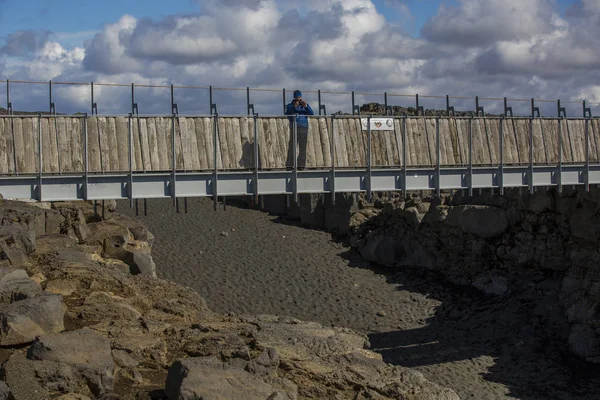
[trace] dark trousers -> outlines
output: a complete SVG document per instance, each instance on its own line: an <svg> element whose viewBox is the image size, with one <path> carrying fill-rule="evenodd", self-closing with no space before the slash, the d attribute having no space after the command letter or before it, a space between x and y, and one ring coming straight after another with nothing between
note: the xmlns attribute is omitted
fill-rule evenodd
<svg viewBox="0 0 600 400"><path fill-rule="evenodd" d="M304 168L306 165L306 152L308 132L308 127L304 127L298 126L296 131L297 141L298 156L297 161L297 166L300 168ZM294 155L293 134L293 126L290 127L288 157L287 155L286 167L293 167L295 154Z"/></svg>

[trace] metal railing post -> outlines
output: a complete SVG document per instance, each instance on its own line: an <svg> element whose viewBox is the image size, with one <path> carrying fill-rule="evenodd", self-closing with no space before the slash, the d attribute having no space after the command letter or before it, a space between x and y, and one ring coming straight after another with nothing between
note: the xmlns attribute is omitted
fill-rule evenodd
<svg viewBox="0 0 600 400"><path fill-rule="evenodd" d="M367 160L367 200L370 202L372 199L372 151L371 118L371 114L367 118L367 145L368 149Z"/></svg>
<svg viewBox="0 0 600 400"><path fill-rule="evenodd" d="M172 151L172 183L171 194L173 206L177 207L176 184L177 167L176 162L176 149L175 126L175 120L176 116L173 112L171 119L171 131L172 135L171 139Z"/></svg>
<svg viewBox="0 0 600 400"><path fill-rule="evenodd" d="M503 196L504 194L504 152L503 148L504 142L503 135L504 137L504 131L505 117L503 116L500 121L499 145L499 155L500 159L499 172L499 179L500 195Z"/></svg>
<svg viewBox="0 0 600 400"><path fill-rule="evenodd" d="M298 205L298 178L297 171L298 173L297 156L297 114L294 114L293 129L293 156L294 154L293 161L293 195L294 203Z"/></svg>
<svg viewBox="0 0 600 400"><path fill-rule="evenodd" d="M332 205L335 205L335 199L336 195L335 186L336 175L335 168L336 161L335 160L336 153L335 152L335 121L336 117L334 113L331 118L331 141L330 152L332 161L331 176L331 192L332 200L331 198Z"/></svg>
<svg viewBox="0 0 600 400"><path fill-rule="evenodd" d="M590 192L590 173L589 150L589 121L590 121L586 116L585 123L585 177L585 188L586 192Z"/></svg>
<svg viewBox="0 0 600 400"><path fill-rule="evenodd" d="M533 117L530 117L529 134L529 190L530 194L534 194L534 166L533 168L534 163L533 142Z"/></svg>
<svg viewBox="0 0 600 400"><path fill-rule="evenodd" d="M473 197L473 153L472 142L473 144L472 135L472 127L473 117L469 118L468 129L468 148L469 158L469 170L468 189L469 197Z"/></svg>
<svg viewBox="0 0 600 400"><path fill-rule="evenodd" d="M258 114L254 114L253 118L254 122L254 186L253 184L254 190L254 200L258 205L259 187L258 183L259 177L259 150L258 127Z"/></svg>
<svg viewBox="0 0 600 400"><path fill-rule="evenodd" d="M42 136L41 119L42 117L40 112L38 115L38 151L39 173L39 181L38 186L39 184L38 191L39 201L43 200L42 190L43 178L43 156L42 143L43 139Z"/></svg>
<svg viewBox="0 0 600 400"><path fill-rule="evenodd" d="M559 115L558 124L558 165L557 180L558 192L562 194L562 165L563 161L562 144L562 125L563 118Z"/></svg>
<svg viewBox="0 0 600 400"><path fill-rule="evenodd" d="M88 194L89 186L89 172L88 149L88 129L87 125L88 119L88 115L87 112L84 116L83 123L84 147L84 184L83 197L86 202L89 198L89 192Z"/></svg>
<svg viewBox="0 0 600 400"><path fill-rule="evenodd" d="M403 151L402 157L403 159L403 175L402 190L404 199L407 199L407 143L406 122L407 118L405 114L402 120L402 129Z"/></svg>
<svg viewBox="0 0 600 400"><path fill-rule="evenodd" d="M11 128L13 155L14 171L16 176L19 176L19 172L17 160L16 141L14 126L13 110L12 103L10 100L10 82L7 78L7 105L8 115L10 116Z"/></svg>
<svg viewBox="0 0 600 400"><path fill-rule="evenodd" d="M218 118L218 112L215 112L213 118L213 146L214 168L213 191L213 195L214 211L216 211L218 204L218 166L217 157L218 153L217 148L217 140Z"/></svg>
<svg viewBox="0 0 600 400"><path fill-rule="evenodd" d="M286 111L286 105L287 107L286 100L286 92L285 87L282 91L283 109L283 115L285 115Z"/></svg>
<svg viewBox="0 0 600 400"><path fill-rule="evenodd" d="M129 162L129 188L128 192L130 203L130 208L133 208L133 128L132 123L133 125L133 120L132 113L129 114L128 134Z"/></svg>
<svg viewBox="0 0 600 400"><path fill-rule="evenodd" d="M436 184L436 196L439 198L441 195L441 167L440 134L440 117L436 115L436 177L437 175Z"/></svg>

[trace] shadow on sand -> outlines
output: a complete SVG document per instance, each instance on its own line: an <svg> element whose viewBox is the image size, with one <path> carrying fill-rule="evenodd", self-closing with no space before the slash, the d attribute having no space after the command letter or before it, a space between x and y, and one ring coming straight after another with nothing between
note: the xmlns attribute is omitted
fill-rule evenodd
<svg viewBox="0 0 600 400"><path fill-rule="evenodd" d="M471 287L458 286L447 281L441 275L415 267L393 271L388 268L366 264L355 250L348 250L343 255L350 263L350 267L367 268L385 276L388 283L398 285L398 290L407 290L420 293L443 303L436 310L435 316L426 321L428 325L419 329L374 333L368 335L372 350L381 354L386 362L396 365L419 369L427 376L427 367L438 364L469 360L484 356L492 357L494 365L480 378L509 387L511 397L529 400L548 399L600 399L600 366L584 362L567 350L566 343L566 322L561 309L547 310L557 305L551 295L544 299L534 287L517 290L507 296L488 296ZM551 278L540 284L552 284Z"/></svg>

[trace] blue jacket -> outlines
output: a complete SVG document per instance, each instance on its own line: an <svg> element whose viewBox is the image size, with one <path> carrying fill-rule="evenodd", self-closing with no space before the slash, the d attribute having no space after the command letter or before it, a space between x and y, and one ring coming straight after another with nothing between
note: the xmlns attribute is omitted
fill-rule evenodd
<svg viewBox="0 0 600 400"><path fill-rule="evenodd" d="M287 105L286 110L286 115L292 115L296 114L301 115L314 115L314 112L311 107L307 102L305 107L302 106L294 107L293 102ZM308 128L308 118L304 117L297 117L297 126L303 128ZM290 122L293 123L293 119L290 118Z"/></svg>

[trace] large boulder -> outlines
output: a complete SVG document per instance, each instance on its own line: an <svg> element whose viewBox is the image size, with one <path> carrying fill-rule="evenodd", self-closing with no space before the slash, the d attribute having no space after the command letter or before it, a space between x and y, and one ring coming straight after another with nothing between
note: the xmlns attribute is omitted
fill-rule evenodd
<svg viewBox="0 0 600 400"><path fill-rule="evenodd" d="M0 227L0 260L8 260L11 266L19 266L24 264L28 261L29 257L35 250L35 243L36 235L26 231L23 227L16 225L6 225Z"/></svg>
<svg viewBox="0 0 600 400"><path fill-rule="evenodd" d="M469 206L459 206L451 208L446 219L446 223L460 227L466 233L472 234L484 238L493 238L498 236L505 232L509 225L506 213L502 208L487 206L467 205Z"/></svg>
<svg viewBox="0 0 600 400"><path fill-rule="evenodd" d="M64 315L65 311L61 295L49 294L14 302L9 304L0 305L0 346L10 346L26 344L32 342L39 335L50 333L57 333L64 330Z"/></svg>
<svg viewBox="0 0 600 400"><path fill-rule="evenodd" d="M30 279L26 271L9 268L0 268L0 304L5 304L38 296L43 292L40 284Z"/></svg>
<svg viewBox="0 0 600 400"><path fill-rule="evenodd" d="M296 393L287 393L268 384L242 369L234 367L219 361L213 357L193 358L181 359L170 365L165 390L169 400L222 399L241 399L250 400L285 399L290 400L298 398Z"/></svg>
<svg viewBox="0 0 600 400"><path fill-rule="evenodd" d="M36 376L35 365L20 352L15 352L2 367L2 372L6 383L10 388L14 400L46 400L50 398L50 393L37 381Z"/></svg>
<svg viewBox="0 0 600 400"><path fill-rule="evenodd" d="M89 329L85 328L79 330L50 335L42 335L38 337L28 350L28 358L34 360L47 361L66 365L71 367L75 374L84 378L90 391L96 395L113 390L114 386L114 371L115 367L111 351L110 340L99 333Z"/></svg>

